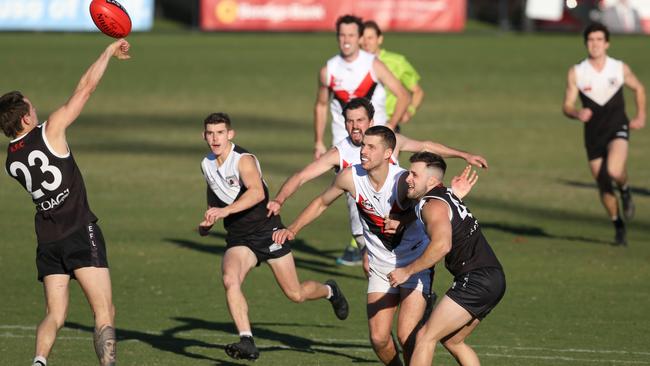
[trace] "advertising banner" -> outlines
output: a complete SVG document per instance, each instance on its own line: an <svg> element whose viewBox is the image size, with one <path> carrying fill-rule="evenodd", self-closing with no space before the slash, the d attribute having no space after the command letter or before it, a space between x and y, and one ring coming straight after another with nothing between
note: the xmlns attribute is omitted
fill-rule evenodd
<svg viewBox="0 0 650 366"><path fill-rule="evenodd" d="M46 31L98 31L91 19L89 12L89 7L91 0L0 0L0 30L23 30ZM144 31L152 29L154 10L154 0L118 0L128 12L132 22L132 31Z"/></svg>
<svg viewBox="0 0 650 366"><path fill-rule="evenodd" d="M393 31L436 32L458 32L464 29L466 17L466 0L357 0L353 1L343 0L200 0L200 26L202 30L211 31L217 30L280 31L334 31L335 21L340 15L351 14L359 16L366 20L372 19L377 22L382 29Z"/></svg>

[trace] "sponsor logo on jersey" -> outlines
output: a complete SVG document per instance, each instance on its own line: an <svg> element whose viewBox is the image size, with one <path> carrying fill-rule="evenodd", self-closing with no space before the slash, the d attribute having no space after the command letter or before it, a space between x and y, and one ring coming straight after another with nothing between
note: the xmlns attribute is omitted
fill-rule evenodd
<svg viewBox="0 0 650 366"><path fill-rule="evenodd" d="M236 175L232 175L225 178L227 183L230 187L235 187L239 186L239 181Z"/></svg>
<svg viewBox="0 0 650 366"><path fill-rule="evenodd" d="M38 211L47 211L52 209L64 203L64 202L69 195L69 189L65 189L65 190L57 195L57 196L44 201L38 204L36 207Z"/></svg>
<svg viewBox="0 0 650 366"><path fill-rule="evenodd" d="M614 78L609 78L608 80L610 87L614 87L617 86L618 82L617 78L613 77Z"/></svg>
<svg viewBox="0 0 650 366"><path fill-rule="evenodd" d="M590 92L591 90L592 92L592 88L589 84L588 86L586 86L583 88L583 92L586 93Z"/></svg>
<svg viewBox="0 0 650 366"><path fill-rule="evenodd" d="M370 213L374 213L374 208L372 204L366 199L363 196L359 195L359 202L358 202L362 209L363 209L369 212Z"/></svg>

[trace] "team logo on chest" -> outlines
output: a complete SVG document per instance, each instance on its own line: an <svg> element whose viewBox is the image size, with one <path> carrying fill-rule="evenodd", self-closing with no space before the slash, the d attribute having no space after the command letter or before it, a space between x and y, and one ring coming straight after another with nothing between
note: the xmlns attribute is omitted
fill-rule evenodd
<svg viewBox="0 0 650 366"><path fill-rule="evenodd" d="M618 84L618 79L615 77L611 77L613 78L609 78L608 81L610 87L616 87Z"/></svg>
<svg viewBox="0 0 650 366"><path fill-rule="evenodd" d="M238 177L236 175L233 175L226 177L225 180L229 187L236 187L240 186Z"/></svg>
<svg viewBox="0 0 650 366"><path fill-rule="evenodd" d="M364 210L368 212L373 213L374 211L374 206L371 204L369 200L365 199L361 194L359 194L359 198L358 205Z"/></svg>

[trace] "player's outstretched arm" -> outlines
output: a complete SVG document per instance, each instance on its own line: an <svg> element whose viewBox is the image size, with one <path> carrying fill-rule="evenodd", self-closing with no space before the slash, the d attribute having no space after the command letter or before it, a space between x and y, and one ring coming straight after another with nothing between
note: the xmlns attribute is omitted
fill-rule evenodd
<svg viewBox="0 0 650 366"><path fill-rule="evenodd" d="M476 183L478 179L478 174L473 170L471 165L468 165L459 175L452 178L451 183L451 187L454 195L462 200L471 190Z"/></svg>
<svg viewBox="0 0 650 366"><path fill-rule="evenodd" d="M278 230L273 233L273 239L275 243L283 244L288 240L293 240L299 231L317 218L340 196L347 191L354 195L354 184L352 178L351 167L338 174L333 183L320 195L313 200L286 229Z"/></svg>
<svg viewBox="0 0 650 366"><path fill-rule="evenodd" d="M568 117L573 119L577 119L583 122L587 122L591 119L592 115L591 109L587 108L577 109L575 106L577 99L579 95L579 90L577 86L576 81L575 69L571 67L568 72L567 79L567 84L565 92L565 96L563 106L563 111L564 115Z"/></svg>
<svg viewBox="0 0 650 366"><path fill-rule="evenodd" d="M130 58L128 53L130 46L126 40L120 39L110 44L84 74L81 78L75 90L72 95L65 104L52 113L49 117L46 127L46 134L49 141L53 148L58 152L64 153L67 152L67 145L65 139L65 130L78 117L89 98L96 88L103 76L110 59L114 56L122 60Z"/></svg>
<svg viewBox="0 0 650 366"><path fill-rule="evenodd" d="M312 162L300 171L296 173L284 182L276 197L267 204L268 213L267 216L278 215L284 202L296 192L303 184L312 180L339 165L339 154L338 149L332 148L316 160Z"/></svg>
<svg viewBox="0 0 650 366"><path fill-rule="evenodd" d="M627 64L624 64L624 82L626 86L635 92L635 99L637 111L636 117L631 120L629 126L633 129L640 129L645 126L646 118L646 95L644 86L632 71Z"/></svg>
<svg viewBox="0 0 650 366"><path fill-rule="evenodd" d="M240 212L248 209L263 201L265 197L264 188L261 176L257 166L257 160L251 155L245 155L240 159L239 164L240 180L247 189L245 193L231 204L222 208L214 207L207 210L205 214L205 220L201 225L207 224L212 225L216 221L224 218L232 214Z"/></svg>
<svg viewBox="0 0 650 366"><path fill-rule="evenodd" d="M423 141L411 139L401 134L396 134L397 139L398 151L419 152L426 151L434 153L446 158L461 158L465 160L470 164L480 168L488 168L487 160L482 156L473 154L460 150L432 141Z"/></svg>
<svg viewBox="0 0 650 366"><path fill-rule="evenodd" d="M426 269L430 268L442 259L451 249L451 224L449 218L449 208L446 203L438 200L431 200L424 205L421 213L430 242L422 255L406 267L400 267L389 273L388 277L391 286L395 287L403 283L414 274Z"/></svg>
<svg viewBox="0 0 650 366"><path fill-rule="evenodd" d="M402 119L403 116L411 102L411 96L402 84L378 58L375 58L373 65L374 72L381 83L391 91L396 97L396 104L394 112L389 121L387 121L386 126L394 130Z"/></svg>
<svg viewBox="0 0 650 366"><path fill-rule="evenodd" d="M327 149L324 143L324 136L327 118L327 114L329 97L329 90L327 84L327 68L323 67L319 73L318 90L314 110L314 159L318 159L321 155L325 153Z"/></svg>

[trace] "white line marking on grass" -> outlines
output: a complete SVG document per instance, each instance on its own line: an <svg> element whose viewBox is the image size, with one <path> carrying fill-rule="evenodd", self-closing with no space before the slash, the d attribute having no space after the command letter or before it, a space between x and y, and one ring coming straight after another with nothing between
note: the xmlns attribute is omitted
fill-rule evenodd
<svg viewBox="0 0 650 366"><path fill-rule="evenodd" d="M604 359L590 359L578 358L559 356L536 356L514 355L495 354L487 353L479 353L478 356L496 357L503 358L526 359L558 360L565 361L575 362L580 361L580 362L601 363L611 363L634 364L650 364L650 362L644 361L630 361L626 360Z"/></svg>
<svg viewBox="0 0 650 366"><path fill-rule="evenodd" d="M631 355L650 356L650 352L629 351L619 350L604 350L582 349L576 348L560 349L556 348L534 347L501 346L497 345L470 345L474 348L504 348L509 350L536 351L564 352L580 353L613 354L624 354Z"/></svg>
<svg viewBox="0 0 650 366"><path fill-rule="evenodd" d="M650 352L571 348L528 347L516 346L489 345L470 345L475 349L497 349L505 352L522 351L535 351L545 353L557 352L572 353L605 354L612 354L634 356L650 356ZM307 349L340 352L373 352L367 339L314 338L302 337L317 344L311 344ZM511 355L486 352L487 353L479 353L479 356L502 358L551 360L576 362L635 364L650 365L650 361L621 360L613 359L588 359L563 356L529 355ZM159 331L144 330L140 333L160 337L159 342L169 341L174 342L183 334L189 336L214 339L227 342L235 336L219 334L212 332L197 332L188 330L171 334L163 334ZM305 350L305 348L299 348L277 343L258 342L258 348L263 349ZM32 332L36 330L36 326L15 325L0 325L0 330L28 331ZM11 332L0 333L0 338L34 338L35 334L15 334ZM59 335L56 339L63 340L81 340L86 341L89 337ZM81 333L86 331L73 329L63 327L61 333ZM337 343L353 345L358 347L343 348L327 345ZM125 342L150 343L134 338L120 341ZM119 327L117 331L119 338Z"/></svg>

